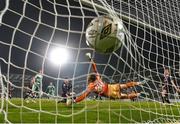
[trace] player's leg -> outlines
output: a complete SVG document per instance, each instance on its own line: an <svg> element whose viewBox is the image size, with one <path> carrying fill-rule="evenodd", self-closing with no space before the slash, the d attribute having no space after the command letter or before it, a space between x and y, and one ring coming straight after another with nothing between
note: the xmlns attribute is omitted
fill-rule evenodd
<svg viewBox="0 0 180 124"><path fill-rule="evenodd" d="M139 94L141 93L137 93L133 92L132 93L126 94L120 93L120 99L133 99L141 95Z"/></svg>
<svg viewBox="0 0 180 124"><path fill-rule="evenodd" d="M49 99L53 98L54 94L53 91L50 91L49 94Z"/></svg>
<svg viewBox="0 0 180 124"><path fill-rule="evenodd" d="M55 91L53 91L53 96L55 96Z"/></svg>
<svg viewBox="0 0 180 124"><path fill-rule="evenodd" d="M166 90L162 90L161 94L162 102L165 103L165 96Z"/></svg>
<svg viewBox="0 0 180 124"><path fill-rule="evenodd" d="M164 100L163 103L167 102L165 103L171 103L169 99L169 96L167 94L166 96L161 98Z"/></svg>
<svg viewBox="0 0 180 124"><path fill-rule="evenodd" d="M165 100L167 103L171 103L169 99L169 94L167 94L169 93L165 94Z"/></svg>
<svg viewBox="0 0 180 124"><path fill-rule="evenodd" d="M162 90L161 96L162 98L162 102L165 103L165 102L170 103L169 97L167 91L168 90Z"/></svg>
<svg viewBox="0 0 180 124"><path fill-rule="evenodd" d="M24 100L28 98L29 95L27 95L27 92L24 97Z"/></svg>
<svg viewBox="0 0 180 124"><path fill-rule="evenodd" d="M36 87L36 96L35 94L36 98L40 98L41 90L40 91L40 86L38 84Z"/></svg>
<svg viewBox="0 0 180 124"><path fill-rule="evenodd" d="M30 95L30 91L29 91L25 93L24 100L28 98Z"/></svg>
<svg viewBox="0 0 180 124"><path fill-rule="evenodd" d="M139 93L137 93L133 92L129 94L125 94L121 93L121 88L119 84L109 84L108 87L108 92L107 97L117 99L132 99L137 97L141 94ZM131 83L131 86L139 85L138 84L134 83ZM130 87L128 86L130 85L126 86L126 88Z"/></svg>
<svg viewBox="0 0 180 124"><path fill-rule="evenodd" d="M46 95L49 100L50 96L49 92L48 91L47 94L48 95Z"/></svg>
<svg viewBox="0 0 180 124"><path fill-rule="evenodd" d="M143 84L140 82L132 82L134 81L123 84L119 84L119 85L121 89L125 89L136 86Z"/></svg>
<svg viewBox="0 0 180 124"><path fill-rule="evenodd" d="M32 89L32 93L30 94L31 96L31 98L34 98L30 100L35 103L37 102L33 99L35 99L38 92L38 86L34 84L33 83Z"/></svg>
<svg viewBox="0 0 180 124"><path fill-rule="evenodd" d="M12 94L10 90L9 95L10 100L12 98Z"/></svg>
<svg viewBox="0 0 180 124"><path fill-rule="evenodd" d="M39 87L37 85L33 84L32 89L32 98L36 98L39 93Z"/></svg>
<svg viewBox="0 0 180 124"><path fill-rule="evenodd" d="M28 98L29 97L31 97L32 89L31 87L31 89L27 87L24 87L25 93L24 98L23 96L24 100Z"/></svg>

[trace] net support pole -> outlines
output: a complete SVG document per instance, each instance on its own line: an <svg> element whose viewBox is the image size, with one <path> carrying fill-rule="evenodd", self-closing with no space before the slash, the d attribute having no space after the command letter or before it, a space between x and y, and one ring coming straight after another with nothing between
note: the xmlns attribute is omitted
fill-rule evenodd
<svg viewBox="0 0 180 124"><path fill-rule="evenodd" d="M170 33L155 27L151 25L141 21L135 20L137 19L132 18L129 16L125 15L121 13L121 14L119 13L115 13L124 20L129 21L132 23L141 27L145 27L150 29L154 31L156 31L162 34L166 35L175 39L180 40L180 36L178 36L174 34ZM107 9L107 8L104 7L93 2L93 6L92 4L92 0L78 0L80 1L81 1L81 3L89 7L95 6L98 11L105 13L109 13ZM74 0L76 1L78 1L76 0Z"/></svg>

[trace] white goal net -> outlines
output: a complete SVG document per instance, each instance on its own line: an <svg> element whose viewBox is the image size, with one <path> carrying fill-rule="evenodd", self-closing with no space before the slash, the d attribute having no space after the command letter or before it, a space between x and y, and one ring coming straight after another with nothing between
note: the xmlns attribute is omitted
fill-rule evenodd
<svg viewBox="0 0 180 124"><path fill-rule="evenodd" d="M1 0L0 3L0 80L1 101L0 110L0 122L17 123L112 123L180 123L180 65L180 2L177 0ZM82 102L68 106L64 103L58 103L62 98L62 82L68 77L72 84L72 90L78 96L83 93L87 86L87 78L88 74L92 73L91 64L85 55L87 53L91 53L97 65L97 71L101 74L104 81L110 84L114 82L124 84L129 81L143 82L143 85L134 87L126 90L122 90L123 93L136 92L141 92L141 95L134 99L128 100L119 99L115 100L103 97L95 99L93 92ZM85 31L91 20L102 15L109 15L118 17L123 23L126 30L126 39L122 46L116 51L107 55L98 53L86 45ZM36 75L41 68L44 71L40 97L36 98L28 98L29 101L23 99L30 87L32 77ZM68 57L66 62L59 64L52 63L51 58L51 51L59 47L66 49L68 53ZM165 69L169 69L169 80L167 96L163 99L163 90L166 74L163 73ZM55 87L55 94L49 98L45 90L51 81ZM56 54L56 62L65 60L65 51L59 51L64 54Z"/></svg>

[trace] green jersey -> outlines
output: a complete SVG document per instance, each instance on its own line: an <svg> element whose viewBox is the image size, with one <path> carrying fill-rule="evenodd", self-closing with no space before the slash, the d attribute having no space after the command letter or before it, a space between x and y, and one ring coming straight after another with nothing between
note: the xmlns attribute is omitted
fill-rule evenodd
<svg viewBox="0 0 180 124"><path fill-rule="evenodd" d="M42 84L42 80L43 78L42 74L38 74L35 76L35 80L34 84L40 86L38 85Z"/></svg>
<svg viewBox="0 0 180 124"><path fill-rule="evenodd" d="M42 81L43 77L42 74L36 74L36 76L34 78L34 83L32 87L32 92L36 92L34 91L39 92L41 87L39 86L42 85Z"/></svg>
<svg viewBox="0 0 180 124"><path fill-rule="evenodd" d="M55 93L55 86L54 85L50 85L46 88L48 89L46 90L49 95L54 95Z"/></svg>

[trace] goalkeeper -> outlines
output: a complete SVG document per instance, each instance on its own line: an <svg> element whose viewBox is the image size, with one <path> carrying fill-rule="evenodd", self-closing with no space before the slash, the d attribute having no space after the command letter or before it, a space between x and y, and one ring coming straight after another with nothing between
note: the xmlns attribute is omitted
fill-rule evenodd
<svg viewBox="0 0 180 124"><path fill-rule="evenodd" d="M55 87L52 82L51 82L49 86L47 87L46 92L48 96L49 97L53 97L55 94Z"/></svg>
<svg viewBox="0 0 180 124"><path fill-rule="evenodd" d="M132 92L128 94L121 93L122 88L123 89L126 89L135 86L143 84L140 82L129 82L125 84L121 84L117 83L113 84L108 84L102 81L101 77L97 70L95 62L91 58L91 57L90 53L85 54L89 57L91 62L92 62L92 66L94 74L89 75L88 78L88 86L85 92L74 100L75 103L79 102L85 99L91 92L95 92L95 93L100 95L103 96L114 99L132 99L137 97L141 94L139 93Z"/></svg>
<svg viewBox="0 0 180 124"><path fill-rule="evenodd" d="M42 82L43 76L43 72L41 69L38 74L37 73L33 79L32 92L33 97L39 97L40 95L41 90L42 92Z"/></svg>

